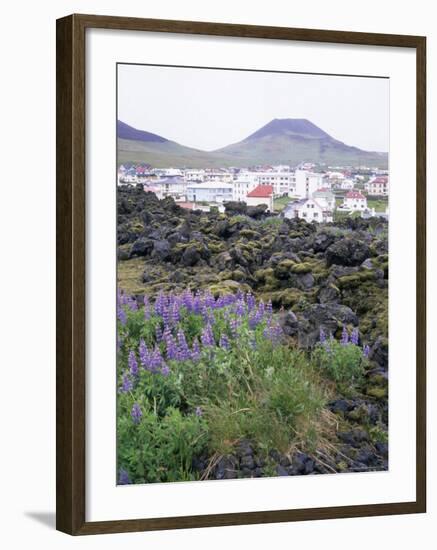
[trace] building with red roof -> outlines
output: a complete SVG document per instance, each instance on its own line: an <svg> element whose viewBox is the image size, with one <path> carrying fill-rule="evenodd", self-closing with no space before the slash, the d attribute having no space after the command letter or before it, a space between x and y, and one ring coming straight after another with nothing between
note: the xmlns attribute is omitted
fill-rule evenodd
<svg viewBox="0 0 437 550"><path fill-rule="evenodd" d="M273 202L274 190L272 185L259 185L248 193L246 198L246 202L248 206L256 206L264 204L267 205L268 210L272 212L273 210Z"/></svg>
<svg viewBox="0 0 437 550"><path fill-rule="evenodd" d="M356 190L352 190L347 193L346 194L343 202L342 209L347 210L351 212L358 211L363 211L367 209L367 200L365 196L361 192Z"/></svg>

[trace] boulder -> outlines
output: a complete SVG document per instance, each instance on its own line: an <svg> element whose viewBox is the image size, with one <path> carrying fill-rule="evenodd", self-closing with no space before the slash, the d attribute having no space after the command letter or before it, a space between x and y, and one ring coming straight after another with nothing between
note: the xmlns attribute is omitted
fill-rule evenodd
<svg viewBox="0 0 437 550"><path fill-rule="evenodd" d="M357 266L363 263L366 259L370 257L370 248L364 241L356 237L351 237L339 240L329 246L326 250L325 255L328 267L334 264L345 266Z"/></svg>

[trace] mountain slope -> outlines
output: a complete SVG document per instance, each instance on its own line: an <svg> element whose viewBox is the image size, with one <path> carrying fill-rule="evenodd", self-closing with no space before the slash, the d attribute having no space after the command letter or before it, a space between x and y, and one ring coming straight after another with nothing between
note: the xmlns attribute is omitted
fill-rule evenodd
<svg viewBox="0 0 437 550"><path fill-rule="evenodd" d="M275 119L270 122L243 140L215 151L216 154L221 154L239 159L245 159L250 162L267 163L276 163L297 164L303 161L319 163L346 165L366 164L382 166L387 164L387 154L365 151L355 147L349 146L335 139L306 119Z"/></svg>
<svg viewBox="0 0 437 550"><path fill-rule="evenodd" d="M365 165L386 168L389 156L385 153L369 152L345 144L335 139L306 119L274 119L241 141L211 152L204 151L184 146L161 136L133 128L119 120L117 125L118 145L118 162L146 162L155 167L184 167L201 168L227 166L246 167L259 164L285 164L296 165L304 161L332 165Z"/></svg>

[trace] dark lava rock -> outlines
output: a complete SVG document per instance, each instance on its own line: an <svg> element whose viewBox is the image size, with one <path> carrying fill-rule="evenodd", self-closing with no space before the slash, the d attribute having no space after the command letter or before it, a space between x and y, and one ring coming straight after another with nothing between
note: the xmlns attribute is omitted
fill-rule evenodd
<svg viewBox="0 0 437 550"><path fill-rule="evenodd" d="M245 455L247 456L243 456L240 461L240 466L242 469L245 468L252 470L256 468L255 462L252 456L250 455Z"/></svg>
<svg viewBox="0 0 437 550"><path fill-rule="evenodd" d="M189 245L184 251L182 255L181 261L184 266L188 267L196 265L200 260L201 259L201 255L199 251L195 245Z"/></svg>
<svg viewBox="0 0 437 550"><path fill-rule="evenodd" d="M388 444L383 442L377 442L375 445L376 450L378 454L382 456L383 458L387 458L388 456Z"/></svg>
<svg viewBox="0 0 437 550"><path fill-rule="evenodd" d="M251 456L255 453L251 444L248 440L242 439L238 444L236 448L236 454L240 457Z"/></svg>
<svg viewBox="0 0 437 550"><path fill-rule="evenodd" d="M348 307L340 304L330 303L328 304L311 304L305 310L299 320L299 329L298 333L300 346L306 348L312 347L319 339L321 327L327 334L331 333L334 334L342 324L358 326L358 320L357 315Z"/></svg>
<svg viewBox="0 0 437 550"><path fill-rule="evenodd" d="M341 295L339 289L335 285L331 284L326 284L328 285L321 286L319 290L317 295L318 301L322 304L326 303L335 302L334 303L339 301Z"/></svg>
<svg viewBox="0 0 437 550"><path fill-rule="evenodd" d="M351 404L346 400L344 399L337 399L339 400L330 401L332 402L328 403L328 408L334 413L344 413L342 414L349 412L352 408Z"/></svg>
<svg viewBox="0 0 437 550"><path fill-rule="evenodd" d="M328 247L334 242L334 237L333 235L329 235L325 233L318 233L314 238L312 244L313 248L316 253L319 252L325 252Z"/></svg>
<svg viewBox="0 0 437 550"><path fill-rule="evenodd" d="M238 473L237 471L238 465L237 461L235 457L231 455L226 455L221 458L218 462L215 468L214 475L215 479L234 479L238 477Z"/></svg>
<svg viewBox="0 0 437 550"><path fill-rule="evenodd" d="M355 447L359 447L363 442L369 442L369 435L366 431L359 428L357 428L350 431L342 432L338 432L337 435L340 440L347 444Z"/></svg>
<svg viewBox="0 0 437 550"><path fill-rule="evenodd" d="M154 247L154 243L153 240L140 238L133 243L130 253L130 257L139 256L145 256L149 255L152 251Z"/></svg>
<svg viewBox="0 0 437 550"><path fill-rule="evenodd" d="M291 336L295 335L298 331L299 323L297 317L292 311L288 311L279 315L279 322L283 330L286 335Z"/></svg>
<svg viewBox="0 0 437 550"><path fill-rule="evenodd" d="M151 256L158 259L158 260L165 261L169 259L171 254L170 251L170 245L167 240L163 239L164 240L158 240L154 241L153 246L153 250Z"/></svg>
<svg viewBox="0 0 437 550"><path fill-rule="evenodd" d="M276 470L278 476L289 476L289 473L286 468L280 465L277 465Z"/></svg>
<svg viewBox="0 0 437 550"><path fill-rule="evenodd" d="M346 266L357 266L359 265L370 256L370 248L363 240L356 237L349 237L351 238L340 239L328 247L325 254L328 267L334 264Z"/></svg>

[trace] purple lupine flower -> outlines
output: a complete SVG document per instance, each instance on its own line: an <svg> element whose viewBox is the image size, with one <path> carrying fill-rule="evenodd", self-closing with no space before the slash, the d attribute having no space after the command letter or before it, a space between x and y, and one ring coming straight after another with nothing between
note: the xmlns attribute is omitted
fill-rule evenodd
<svg viewBox="0 0 437 550"><path fill-rule="evenodd" d="M349 342L349 335L345 325L343 325L342 334L342 336L340 342L343 345L347 345Z"/></svg>
<svg viewBox="0 0 437 550"><path fill-rule="evenodd" d="M121 468L120 467L119 473L119 477L118 484L121 485L126 485L131 484L131 481L128 473L125 469Z"/></svg>
<svg viewBox="0 0 437 550"><path fill-rule="evenodd" d="M162 316L164 327L165 330L167 326L168 327L171 326L171 314L170 307L166 307L168 306L162 308Z"/></svg>
<svg viewBox="0 0 437 550"><path fill-rule="evenodd" d="M359 344L359 332L358 328L354 328L351 335L351 339L350 340L352 344L357 345Z"/></svg>
<svg viewBox="0 0 437 550"><path fill-rule="evenodd" d="M207 324L202 331L201 336L201 340L203 347L210 347L215 345L215 342L213 333L211 327L211 325Z"/></svg>
<svg viewBox="0 0 437 550"><path fill-rule="evenodd" d="M139 354L140 362L144 368L146 366L148 362L149 352L147 347L143 339L140 340L139 349Z"/></svg>
<svg viewBox="0 0 437 550"><path fill-rule="evenodd" d="M192 346L191 357L192 360L196 362L200 359L201 355L200 346L197 338L194 338Z"/></svg>
<svg viewBox="0 0 437 550"><path fill-rule="evenodd" d="M170 374L170 369L167 364L164 363L162 367L161 366L161 371L162 375L166 377L167 376Z"/></svg>
<svg viewBox="0 0 437 550"><path fill-rule="evenodd" d="M119 308L118 306L117 316L120 322L123 326L125 326L127 322L127 316L125 310L120 306Z"/></svg>
<svg viewBox="0 0 437 550"><path fill-rule="evenodd" d="M178 345L178 357L180 361L185 361L189 359L191 355L186 339L184 332L182 328L180 328L177 335Z"/></svg>
<svg viewBox="0 0 437 550"><path fill-rule="evenodd" d="M132 376L137 376L138 374L138 365L135 353L132 349L129 353L128 360L128 364L130 372Z"/></svg>
<svg viewBox="0 0 437 550"><path fill-rule="evenodd" d="M155 330L155 334L156 340L157 342L161 342L163 337L163 333L160 325L157 325Z"/></svg>
<svg viewBox="0 0 437 550"><path fill-rule="evenodd" d="M155 313L161 317L163 313L167 306L167 299L163 292L161 291L160 291L155 301Z"/></svg>
<svg viewBox="0 0 437 550"><path fill-rule="evenodd" d="M160 350L158 346L155 346L154 350L149 354L149 361L148 368L151 372L155 373L165 364Z"/></svg>
<svg viewBox="0 0 437 550"><path fill-rule="evenodd" d="M130 377L128 373L129 372L125 372L122 377L122 384L120 390L121 393L127 393L133 390L133 382Z"/></svg>
<svg viewBox="0 0 437 550"><path fill-rule="evenodd" d="M270 340L275 343L279 342L283 336L283 332L281 326L277 323L269 325L265 328L265 329L263 333L264 337Z"/></svg>
<svg viewBox="0 0 437 550"><path fill-rule="evenodd" d="M368 358L370 354L370 346L366 344L363 348L363 356L366 358Z"/></svg>
<svg viewBox="0 0 437 550"><path fill-rule="evenodd" d="M256 304L256 300L252 293L249 290L247 294L246 293L246 298L247 308L249 312L253 310L255 308Z"/></svg>
<svg viewBox="0 0 437 550"><path fill-rule="evenodd" d="M203 413L202 409L198 405L195 410L195 414L197 417L201 417Z"/></svg>
<svg viewBox="0 0 437 550"><path fill-rule="evenodd" d="M142 417L142 412L140 407L138 403L134 403L131 410L131 416L134 423L134 424L138 424L140 421Z"/></svg>
<svg viewBox="0 0 437 550"><path fill-rule="evenodd" d="M266 308L266 313L269 318L271 318L273 313L272 303L270 299L267 303Z"/></svg>
<svg viewBox="0 0 437 550"><path fill-rule="evenodd" d="M138 309L138 304L135 298L129 297L128 296L127 303L127 304L130 310L133 311L137 311Z"/></svg>
<svg viewBox="0 0 437 550"><path fill-rule="evenodd" d="M241 321L238 317L230 318L229 325L232 336L234 339L237 338L238 334L238 329L241 323Z"/></svg>
<svg viewBox="0 0 437 550"><path fill-rule="evenodd" d="M144 316L145 320L149 320L150 318L151 313L150 310L150 304L149 299L147 295L145 295L143 300L144 302Z"/></svg>
<svg viewBox="0 0 437 550"><path fill-rule="evenodd" d="M322 327L320 327L319 334L319 341L320 343L324 343L326 340L326 334Z"/></svg>
<svg viewBox="0 0 437 550"><path fill-rule="evenodd" d="M229 350L231 346L228 338L226 335L227 334L221 334L219 342L219 346L224 349L227 350Z"/></svg>
<svg viewBox="0 0 437 550"><path fill-rule="evenodd" d="M236 305L235 310L236 315L241 317L242 316L244 315L245 311L245 305L244 298L243 300L239 300Z"/></svg>
<svg viewBox="0 0 437 550"><path fill-rule="evenodd" d="M193 296L190 290L186 289L182 294L181 299L181 305L186 308L187 312L191 312L193 305Z"/></svg>
<svg viewBox="0 0 437 550"><path fill-rule="evenodd" d="M172 305L172 307L170 313L170 319L172 324L175 325L179 322L180 318L180 305L178 301L175 301Z"/></svg>
<svg viewBox="0 0 437 550"><path fill-rule="evenodd" d="M214 308L216 304L215 298L209 290L207 290L204 295L204 302L206 307L209 308Z"/></svg>
<svg viewBox="0 0 437 550"><path fill-rule="evenodd" d="M178 360L178 348L175 340L169 328L166 327L163 334L163 340L166 346L166 356L168 360Z"/></svg>

